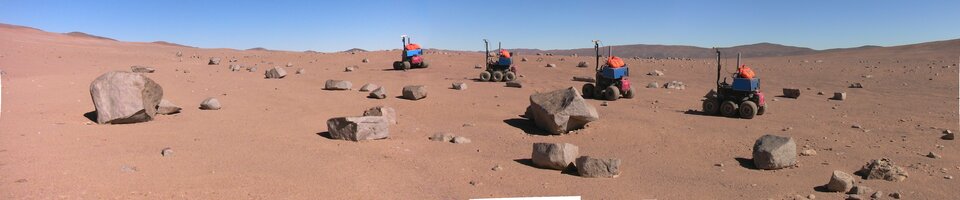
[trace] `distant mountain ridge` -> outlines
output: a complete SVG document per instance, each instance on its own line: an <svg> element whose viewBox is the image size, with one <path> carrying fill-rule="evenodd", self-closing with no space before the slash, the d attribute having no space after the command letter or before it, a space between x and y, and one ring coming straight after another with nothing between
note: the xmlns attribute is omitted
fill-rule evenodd
<svg viewBox="0 0 960 200"><path fill-rule="evenodd" d="M661 45L635 44L633 45L617 45L613 46L613 54L620 57L663 58L708 58L716 56L715 52L710 48L692 46L676 45ZM801 55L816 53L818 50L802 47L798 47L769 43L758 43L748 45L720 48L722 52L725 52L725 57L735 57L737 52L741 53L745 57L759 57L778 56ZM595 55L594 48L578 48L580 49L556 50L522 49L511 49L511 51L523 54L549 53L555 55ZM601 48L601 54L607 54L607 47Z"/></svg>

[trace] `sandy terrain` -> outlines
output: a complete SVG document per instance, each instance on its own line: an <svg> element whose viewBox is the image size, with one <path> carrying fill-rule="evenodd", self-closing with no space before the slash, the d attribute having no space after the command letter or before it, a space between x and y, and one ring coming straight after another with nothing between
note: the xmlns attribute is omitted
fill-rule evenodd
<svg viewBox="0 0 960 200"><path fill-rule="evenodd" d="M939 139L945 129L960 130L957 58L960 53L957 40L914 48L885 48L795 56L745 59L763 80L761 88L770 96L768 113L750 120L698 115L701 96L715 86L715 63L711 60L628 60L638 92L636 98L619 100L600 107L601 100L587 100L598 109L601 119L575 134L543 137L530 121L521 118L532 93L573 86L579 89L583 83L571 81L572 76L592 76L592 69L573 66L592 57L544 56L544 62L536 62L537 55L520 55L532 61L518 62L524 88L508 88L502 83L473 82L480 70L472 67L484 61L481 53L427 54L431 67L404 72L389 70L399 51L380 51L354 54L200 49L151 43L123 42L45 32L33 29L2 26L0 30L0 67L3 71L3 113L0 122L0 199L461 199L485 197L581 195L588 199L786 199L813 194L819 199L840 199L846 195L815 190L828 182L834 169L851 173L873 158L888 157L911 174L903 183L864 179L858 183L886 193L899 192L906 199L952 199L960 197L960 180L944 176L960 177L960 143ZM84 115L94 110L89 91L90 81L111 70L128 70L132 64L154 67L158 72L147 75L163 87L165 98L185 108L181 113L144 123L120 125L97 125ZM622 176L612 179L593 179L528 165L533 142L568 142L579 146L581 155L622 158ZM390 127L391 138L360 143L323 138L327 118L360 115L367 108L379 105L393 106L400 113L399 124ZM772 171L749 169L753 141L765 133L795 137L800 150L815 149L819 155L799 157L799 167ZM321 90L327 79L350 80L356 89L367 82L387 87L388 99L369 99L366 92ZM402 85L425 84L429 90L428 98L417 101L398 99ZM430 141L426 138L441 131L469 137L473 143L455 144ZM263 69L294 63L285 79L263 79ZM663 83L676 80L685 82L686 90L643 89L651 81ZM198 110L199 102L208 97L217 97L225 106L219 111ZM799 100L775 97L785 87L803 88ZM229 72L228 64L258 65L258 72ZM463 91L450 89L450 83L466 81L470 88ZM845 102L827 99L840 90L849 94ZM224 57L221 65L207 65L208 57ZM643 75L658 68L666 74L658 77ZM173 156L161 156L160 151L167 146L174 150ZM863 89L846 88L852 82L863 82ZM734 59L725 59L728 72L733 72ZM360 66L357 72L343 72L350 65ZM938 159L924 157L930 151L943 156ZM545 68L546 63L556 63L559 67ZM306 74L292 73L302 67ZM504 170L490 170L499 164Z"/></svg>

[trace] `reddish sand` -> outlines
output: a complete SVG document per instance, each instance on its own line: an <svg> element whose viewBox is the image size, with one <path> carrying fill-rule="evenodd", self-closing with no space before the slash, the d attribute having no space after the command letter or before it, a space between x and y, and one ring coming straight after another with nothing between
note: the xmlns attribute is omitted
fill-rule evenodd
<svg viewBox="0 0 960 200"><path fill-rule="evenodd" d="M915 48L885 48L744 60L762 79L761 88L770 96L768 113L751 120L699 115L700 97L714 86L716 68L713 60L628 60L638 92L636 99L622 99L601 107L602 100L587 100L597 108L602 119L575 134L541 137L531 123L521 118L531 93L569 87L581 88L582 83L570 81L572 76L592 76L591 68L574 68L579 61L592 61L592 57L544 56L544 62L535 62L537 56L525 55L531 62L518 62L524 88L507 88L503 83L473 82L480 71L472 66L483 62L482 53L427 54L431 67L404 72L388 70L398 57L398 51L377 51L357 54L199 49L152 43L120 42L0 25L0 67L3 71L3 113L0 122L0 198L7 199L141 199L459 199L488 197L581 195L586 199L781 199L814 194L819 199L839 199L845 195L818 191L814 188L826 184L835 169L851 173L870 160L887 157L910 172L905 182L863 180L857 183L886 193L899 192L907 199L953 199L960 196L960 180L943 178L960 176L960 143L940 139L943 129L960 130L957 58L960 51L938 43ZM113 70L129 70L130 65L147 65L158 71L147 75L164 87L164 98L184 107L182 113L144 123L120 125L97 125L83 115L94 110L88 84L100 74ZM621 158L622 176L612 179L594 179L528 166L532 142L568 142L579 146L581 155ZM367 107L388 105L398 109L400 125L390 126L391 138L360 143L322 138L327 118L360 115ZM739 164L750 159L753 141L765 133L795 137L800 150L815 149L819 155L799 157L799 167L772 171L754 170ZM327 79L352 80L355 89L368 82L387 87L389 99L369 99L366 92L320 90ZM423 84L429 88L428 98L417 101L398 99L402 85ZM444 131L473 139L468 145L428 141L428 136ZM263 69L293 63L286 78L275 80L263 79ZM647 82L665 83L674 80L686 82L686 90L646 89ZM224 108L217 111L199 111L199 102L208 97L218 97ZM803 89L799 100L775 97L784 86ZM257 73L228 71L229 64L259 65ZM452 82L467 82L469 89L462 91L449 89ZM828 100L834 92L848 92L846 101ZM221 65L206 65L209 57L223 57ZM732 72L735 60L725 58L726 72ZM657 68L666 74L659 77L643 75ZM167 146L174 150L173 156L161 156L160 151ZM863 89L846 88L852 82L863 82ZM930 151L944 156L938 159L924 157ZM343 72L350 65L360 66L357 72ZM306 74L294 74L297 68L306 68ZM556 62L557 68L542 67ZM499 164L504 170L490 170ZM850 127L858 123L864 130Z"/></svg>

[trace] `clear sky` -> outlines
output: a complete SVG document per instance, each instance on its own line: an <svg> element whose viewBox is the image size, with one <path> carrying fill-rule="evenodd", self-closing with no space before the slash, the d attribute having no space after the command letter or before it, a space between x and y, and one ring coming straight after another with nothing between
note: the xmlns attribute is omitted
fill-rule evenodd
<svg viewBox="0 0 960 200"><path fill-rule="evenodd" d="M566 49L591 47L590 39L600 39L609 45L632 44L657 44L690 45L705 47L729 46L767 42L821 49L877 45L888 46L960 38L960 0L804 0L800 1L744 0L607 1L603 0L568 1L564 0L410 0L406 1L324 0L280 1L203 0L196 1L151 0L0 0L0 22L33 27L53 32L79 31L126 41L165 41L206 48L227 48L244 49L256 47L296 51L310 50L325 51L340 51L355 47L371 50L400 48L399 35L406 34L426 48L482 50L482 38L503 42L506 48Z"/></svg>

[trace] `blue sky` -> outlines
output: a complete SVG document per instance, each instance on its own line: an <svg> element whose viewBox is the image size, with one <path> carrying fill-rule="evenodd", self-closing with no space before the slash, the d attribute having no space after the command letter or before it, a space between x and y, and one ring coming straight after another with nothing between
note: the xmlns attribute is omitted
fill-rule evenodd
<svg viewBox="0 0 960 200"><path fill-rule="evenodd" d="M92 0L88 1L0 0L0 23L29 26L53 32L79 31L126 41L165 41L207 48L229 48L244 49L256 47L296 51L310 50L325 51L340 51L355 47L374 50L400 48L399 35L406 34L427 48L482 50L482 38L503 42L506 48L566 49L591 47L590 39L600 39L609 45L632 44L659 44L706 46L729 46L767 42L818 49L855 47L865 45L897 45L960 38L960 1L950 0L908 1L867 0L766 1L762 0L700 1L614 1L594 0L590 1L486 0L481 1L463 0L370 1L358 0L323 1L188 1Z"/></svg>

